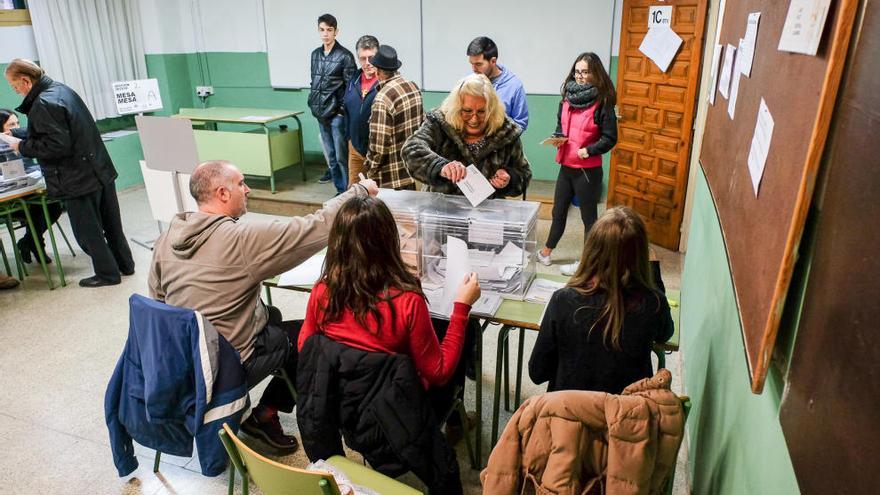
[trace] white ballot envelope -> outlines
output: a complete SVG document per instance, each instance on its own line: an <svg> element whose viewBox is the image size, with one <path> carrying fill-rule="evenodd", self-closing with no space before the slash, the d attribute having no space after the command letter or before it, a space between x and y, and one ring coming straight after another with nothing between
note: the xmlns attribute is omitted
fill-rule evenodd
<svg viewBox="0 0 880 495"><path fill-rule="evenodd" d="M467 172L467 176L456 184L472 205L476 207L495 192L495 189L482 173L477 169L475 165L471 164L466 168Z"/></svg>

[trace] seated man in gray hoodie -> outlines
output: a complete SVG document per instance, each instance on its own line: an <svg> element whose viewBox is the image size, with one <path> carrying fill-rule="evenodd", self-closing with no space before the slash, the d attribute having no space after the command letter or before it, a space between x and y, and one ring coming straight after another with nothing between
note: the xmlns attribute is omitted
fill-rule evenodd
<svg viewBox="0 0 880 495"><path fill-rule="evenodd" d="M348 198L378 194L378 188L372 180L361 181L346 192L327 203L324 209L303 217L293 217L288 221L242 222L238 219L247 212L247 196L250 191L237 167L227 161L209 161L198 166L190 178L190 192L199 205L199 211L180 213L173 218L169 228L156 241L148 282L151 297L171 305L198 310L239 352L250 388L277 369L283 367L292 378L296 368L295 349L297 328L282 325L280 311L264 305L260 298L261 283L294 267L326 247L329 232L338 209ZM277 411L292 412L295 402L284 382L275 377L267 387L251 415L241 426L244 431L287 453L297 450L298 444L296 437L283 433Z"/></svg>

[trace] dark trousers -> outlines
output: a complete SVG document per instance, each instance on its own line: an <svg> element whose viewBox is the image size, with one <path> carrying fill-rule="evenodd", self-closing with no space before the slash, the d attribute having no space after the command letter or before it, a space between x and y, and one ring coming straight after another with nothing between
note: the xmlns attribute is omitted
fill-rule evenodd
<svg viewBox="0 0 880 495"><path fill-rule="evenodd" d="M564 232L569 208L573 197L577 197L580 205L579 207L586 234L598 218L598 203L601 197L603 172L601 167L578 169L561 165L556 183L552 216L552 222L546 246L551 249L555 249Z"/></svg>
<svg viewBox="0 0 880 495"><path fill-rule="evenodd" d="M121 272L130 272L134 270L134 261L128 244L124 234L114 182L110 182L95 192L65 200L73 233L78 244L91 259L95 273L100 278L111 281L119 281Z"/></svg>
<svg viewBox="0 0 880 495"><path fill-rule="evenodd" d="M276 370L283 368L291 380L295 383L297 362L296 344L303 320L283 322L280 311L276 307L269 306L269 321L263 331L258 334L255 340L253 352L243 364L247 379L247 384L249 389L256 385ZM282 412L289 413L293 411L295 400L291 394L286 383L282 378L274 377L267 386L260 400L260 404Z"/></svg>
<svg viewBox="0 0 880 495"><path fill-rule="evenodd" d="M463 395L467 367L473 365L475 357L476 332L480 331L479 321L475 318L469 318L465 332L465 338L461 357L454 373L447 384L440 386L432 386L428 391L428 396L438 420L442 420L450 408L454 400ZM441 342L445 336L450 322L444 319L432 318L432 322L436 334ZM460 424L461 418L456 412L449 417L449 424ZM458 395L455 393L458 386Z"/></svg>
<svg viewBox="0 0 880 495"><path fill-rule="evenodd" d="M41 205L32 204L28 205L28 210L34 225L35 233L40 242L41 247L45 247L45 242L43 237L50 225L55 223L61 215L63 210L61 204L56 202L52 202L47 204L50 219L50 223L47 225ZM20 241L20 247L26 247L31 251L36 252L34 242L30 232L22 236ZM20 212L13 215L15 219L19 219L24 222L25 218L24 213Z"/></svg>

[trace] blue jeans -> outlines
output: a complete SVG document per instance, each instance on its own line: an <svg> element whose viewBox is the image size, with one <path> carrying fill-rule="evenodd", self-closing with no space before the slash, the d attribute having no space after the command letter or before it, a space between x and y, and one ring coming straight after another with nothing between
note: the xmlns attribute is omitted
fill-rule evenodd
<svg viewBox="0 0 880 495"><path fill-rule="evenodd" d="M343 192L347 189L348 183L348 168L347 164L348 154L348 146L344 134L344 117L341 115L335 115L329 123L319 122L319 127L323 150L331 174L332 180L337 192Z"/></svg>

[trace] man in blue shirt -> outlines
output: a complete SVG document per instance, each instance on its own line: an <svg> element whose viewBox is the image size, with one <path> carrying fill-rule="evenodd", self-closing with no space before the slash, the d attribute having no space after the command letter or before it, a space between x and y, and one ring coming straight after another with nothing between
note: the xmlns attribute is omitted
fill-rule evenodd
<svg viewBox="0 0 880 495"><path fill-rule="evenodd" d="M525 91L521 82L511 70L497 63L498 49L495 43L488 37L481 36L476 38L468 45L467 53L473 72L485 74L490 80L499 97L505 106L506 114L520 126L522 133L527 129L529 117Z"/></svg>

